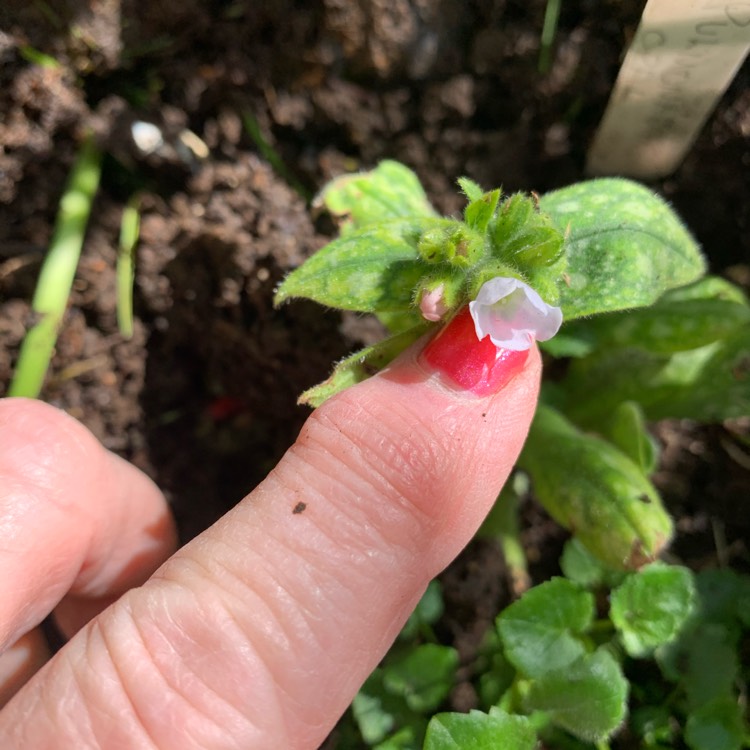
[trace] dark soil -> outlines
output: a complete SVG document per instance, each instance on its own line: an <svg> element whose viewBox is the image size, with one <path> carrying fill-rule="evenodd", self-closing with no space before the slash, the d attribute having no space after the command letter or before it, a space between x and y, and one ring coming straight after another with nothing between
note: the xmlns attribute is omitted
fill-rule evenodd
<svg viewBox="0 0 750 750"><path fill-rule="evenodd" d="M30 301L66 178L84 133L91 129L106 152L103 176L67 315L42 397L81 419L105 444L150 473L171 498L184 540L203 530L260 481L293 441L308 411L294 404L298 393L326 376L331 363L372 335L368 323L298 302L273 311L270 297L277 282L332 235L332 226L309 211L306 199L332 176L394 157L416 170L435 205L448 214L461 208L454 181L465 174L485 186L544 191L581 179L586 150L602 114L622 57L642 11L644 0L570 0L564 3L549 73L538 72L539 40L546 0L160 0L69 0L53 3L5 0L0 11L0 395L6 390L30 315ZM740 420L726 425L663 423L654 428L665 449L657 480L681 532L672 553L696 567L727 562L748 569L750 462L745 442L750 425ZM651 185L675 205L703 246L713 270L748 285L750 249L750 72L743 68L725 95L684 164L670 177ZM486 627L509 596L501 554L489 542L474 542L443 578L448 612L444 630L468 664ZM135 291L136 326L134 338L124 341L116 326L114 266L122 207L135 189L141 192L142 224ZM536 579L554 572L564 535L531 501L524 509L524 537ZM159 125L167 143L156 153L146 154L133 142L131 125L139 119ZM465 711L474 699L468 681L454 692L454 704ZM29 47L56 58L59 68L29 63ZM183 136L186 127L206 143L208 155ZM246 119L256 124L260 139L249 136Z"/></svg>

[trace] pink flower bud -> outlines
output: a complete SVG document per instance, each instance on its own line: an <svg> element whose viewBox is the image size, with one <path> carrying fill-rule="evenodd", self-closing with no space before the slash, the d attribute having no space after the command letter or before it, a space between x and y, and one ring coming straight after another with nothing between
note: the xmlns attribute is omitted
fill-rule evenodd
<svg viewBox="0 0 750 750"><path fill-rule="evenodd" d="M560 308L545 303L534 289L518 279L506 277L496 277L483 284L475 300L469 303L470 312L473 320L477 337L481 340L488 336L496 347L518 351L529 349L535 340L546 341L556 334L562 323L562 313Z"/></svg>
<svg viewBox="0 0 750 750"><path fill-rule="evenodd" d="M419 306L423 317L427 320L433 322L440 321L448 309L444 302L444 284L440 284L433 290L424 292L421 297Z"/></svg>

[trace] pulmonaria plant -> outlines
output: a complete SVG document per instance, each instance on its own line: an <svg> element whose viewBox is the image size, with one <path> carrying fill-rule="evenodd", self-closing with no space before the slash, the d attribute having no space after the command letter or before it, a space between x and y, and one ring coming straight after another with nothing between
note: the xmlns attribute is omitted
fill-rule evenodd
<svg viewBox="0 0 750 750"><path fill-rule="evenodd" d="M459 657L451 648L433 643L422 644L412 653L397 651L370 677L352 710L368 746L436 749L488 746L531 750L540 738L546 746L573 746L579 740L604 746L627 718L628 683L622 655L642 659L671 644L692 608L692 584L686 571L669 566L650 566L671 539L674 526L650 477L656 465L656 450L645 421L667 417L717 421L750 414L750 304L741 289L720 278L704 277L705 262L694 240L665 202L639 184L620 179L591 180L541 196L484 191L467 178L458 182L468 201L461 219L438 217L413 173L396 162L383 162L373 172L337 178L322 191L319 202L340 221L340 236L291 273L277 290L276 303L302 296L334 308L375 314L392 335L338 363L329 379L301 395L301 402L316 406L340 390L371 376L420 336L455 319L502 350L524 350L538 340L546 357L566 357L566 367L555 369L556 383L545 387L512 481L507 483L484 527L496 530L510 565L525 573L514 514L523 485L574 538L567 566L582 578L578 583L557 579L532 590L498 618L498 651L478 684L486 713L439 714L424 731L425 713L437 709L449 692ZM747 737L731 687L737 676L731 669L719 692L688 690L687 746L714 749L716 736L736 738L723 746L735 748ZM618 582L612 597L610 644L597 609L605 580ZM664 673L667 680L677 679L680 661L699 674L679 643L674 662ZM711 637L688 634L684 643L703 652ZM719 636L720 660L724 663L728 640ZM672 727L675 721L667 711L663 725ZM594 568L607 575L592 579Z"/></svg>

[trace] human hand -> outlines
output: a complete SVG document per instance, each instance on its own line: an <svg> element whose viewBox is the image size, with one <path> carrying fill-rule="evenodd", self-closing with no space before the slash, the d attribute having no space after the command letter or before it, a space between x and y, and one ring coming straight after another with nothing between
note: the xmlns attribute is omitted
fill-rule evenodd
<svg viewBox="0 0 750 750"><path fill-rule="evenodd" d="M331 399L311 415L292 448L261 485L215 525L173 555L139 587L173 550L175 535L159 489L133 467L104 450L82 426L47 404L19 399L0 400L0 653L0 686L13 693L11 671L19 682L45 660L44 645L34 628L52 610L71 641L20 690L0 714L0 747L16 750L169 749L314 749L320 744L393 641L430 580L462 550L486 515L520 450L535 408L540 368L537 350L495 358L494 345L467 334L458 318L419 355L412 349L375 377Z"/></svg>

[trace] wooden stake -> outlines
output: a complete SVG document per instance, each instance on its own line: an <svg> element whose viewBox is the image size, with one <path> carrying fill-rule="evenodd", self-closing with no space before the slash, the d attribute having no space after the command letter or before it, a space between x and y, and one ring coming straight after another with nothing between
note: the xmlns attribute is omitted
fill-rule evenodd
<svg viewBox="0 0 750 750"><path fill-rule="evenodd" d="M719 99L729 85L750 48L750 0L732 2L728 0L648 0L639 27L622 67L608 106L588 156L587 172L594 175L617 174L647 179L665 176L676 169L695 140Z"/></svg>

